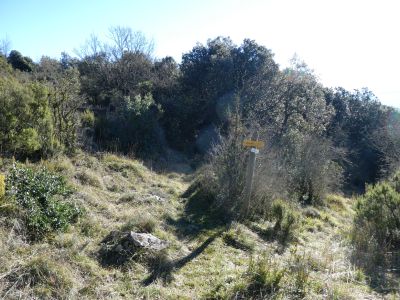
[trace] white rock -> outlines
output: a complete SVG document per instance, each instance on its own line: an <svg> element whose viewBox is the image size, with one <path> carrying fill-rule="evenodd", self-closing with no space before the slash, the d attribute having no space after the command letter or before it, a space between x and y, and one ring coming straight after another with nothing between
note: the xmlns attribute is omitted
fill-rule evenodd
<svg viewBox="0 0 400 300"><path fill-rule="evenodd" d="M167 242L160 239L151 234L147 233L140 233L132 232L132 231L127 235L127 239L133 243L136 247L144 248L159 251L164 249L168 246Z"/></svg>

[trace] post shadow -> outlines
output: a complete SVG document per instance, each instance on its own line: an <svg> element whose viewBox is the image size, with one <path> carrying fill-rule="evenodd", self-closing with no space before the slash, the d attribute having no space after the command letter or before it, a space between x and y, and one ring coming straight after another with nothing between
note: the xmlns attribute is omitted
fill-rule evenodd
<svg viewBox="0 0 400 300"><path fill-rule="evenodd" d="M168 282L172 281L172 273L177 270L181 269L183 267L188 263L197 257L217 238L222 235L225 230L226 229L218 231L211 236L198 247L191 252L187 255L181 258L171 261L166 262L161 265L157 264L154 264L151 274L145 279L141 282L145 287L151 284L159 278L163 280L163 282Z"/></svg>

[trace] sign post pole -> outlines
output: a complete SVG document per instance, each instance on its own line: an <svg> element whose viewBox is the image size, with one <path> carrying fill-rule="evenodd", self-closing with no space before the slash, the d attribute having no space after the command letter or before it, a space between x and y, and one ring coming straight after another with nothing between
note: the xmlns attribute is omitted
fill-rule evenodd
<svg viewBox="0 0 400 300"><path fill-rule="evenodd" d="M246 179L245 192L244 190L246 205L246 214L247 216L250 210L251 198L251 197L253 185L253 181L255 168L256 156L259 152L259 149L264 147L264 142L260 141L250 140L244 140L243 145L243 146L251 148L247 170Z"/></svg>
<svg viewBox="0 0 400 300"><path fill-rule="evenodd" d="M247 172L246 180L245 193L247 204L247 209L246 213L247 215L250 209L251 197L252 190L254 174L255 168L256 156L259 152L259 150L255 148L251 148Z"/></svg>

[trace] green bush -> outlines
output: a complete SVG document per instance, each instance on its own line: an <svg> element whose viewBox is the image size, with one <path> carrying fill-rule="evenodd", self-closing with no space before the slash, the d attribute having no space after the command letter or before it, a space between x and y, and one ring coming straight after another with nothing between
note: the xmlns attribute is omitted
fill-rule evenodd
<svg viewBox="0 0 400 300"><path fill-rule="evenodd" d="M364 196L360 197L355 205L356 211L351 237L354 248L353 257L353 262L364 270L371 285L378 288L390 286L386 273L388 270L399 269L398 252L400 249L400 193L396 192L393 182L384 182L373 186L367 187L367 191Z"/></svg>
<svg viewBox="0 0 400 300"><path fill-rule="evenodd" d="M48 90L46 86L36 82L26 82L20 81L12 76L0 77L0 101L2 104L0 107L0 137L0 151L8 155L14 155L18 158L32 157L38 155L45 156L50 154L55 151L53 122L51 118L51 110L48 99Z"/></svg>
<svg viewBox="0 0 400 300"><path fill-rule="evenodd" d="M140 94L124 96L121 92L113 91L110 102L116 109L104 115L96 116L95 133L102 147L113 151L118 150L125 153L134 153L142 156L149 157L160 152L162 148L162 139L158 121L162 115L162 110L160 106L156 104L151 93L146 94L142 96Z"/></svg>
<svg viewBox="0 0 400 300"><path fill-rule="evenodd" d="M363 197L359 198L356 204L356 212L354 226L354 238L360 243L368 243L372 238L377 244L390 249L400 249L400 194L396 192L393 186L388 183L381 183L372 187L368 187L366 194Z"/></svg>
<svg viewBox="0 0 400 300"><path fill-rule="evenodd" d="M16 141L16 145L21 151L29 156L33 155L33 154L41 148L41 145L38 133L37 132L34 128L23 128L21 132Z"/></svg>
<svg viewBox="0 0 400 300"><path fill-rule="evenodd" d="M51 173L44 168L37 170L21 166L15 164L7 177L6 184L6 191L7 195L21 210L25 223L28 235L33 239L39 239L51 232L65 230L69 224L75 222L82 212L80 208L66 199L71 195L72 191L67 185L63 177Z"/></svg>
<svg viewBox="0 0 400 300"><path fill-rule="evenodd" d="M329 192L335 190L340 187L342 178L342 171L339 165L335 161L339 155L336 150L332 147L331 142L316 136L308 135L304 135L298 132L290 132L281 139L281 162L285 170L282 175L287 183L287 190L290 196L297 199L301 203L309 205L315 205L322 204L324 196Z"/></svg>
<svg viewBox="0 0 400 300"><path fill-rule="evenodd" d="M198 179L199 191L209 199L213 206L221 210L228 219L245 219L249 217L250 213L253 214L252 207L244 193L246 172L247 154L246 149L242 146L244 126L238 121L226 137L221 137L220 143L213 147L208 163L202 170L201 174Z"/></svg>

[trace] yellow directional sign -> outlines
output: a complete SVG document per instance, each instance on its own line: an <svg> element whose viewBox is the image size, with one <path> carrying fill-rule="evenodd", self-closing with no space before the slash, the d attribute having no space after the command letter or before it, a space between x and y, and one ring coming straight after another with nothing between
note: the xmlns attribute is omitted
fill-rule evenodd
<svg viewBox="0 0 400 300"><path fill-rule="evenodd" d="M249 140L244 140L243 142L243 146L246 147L250 147L254 148L261 149L264 147L264 143L263 141Z"/></svg>

